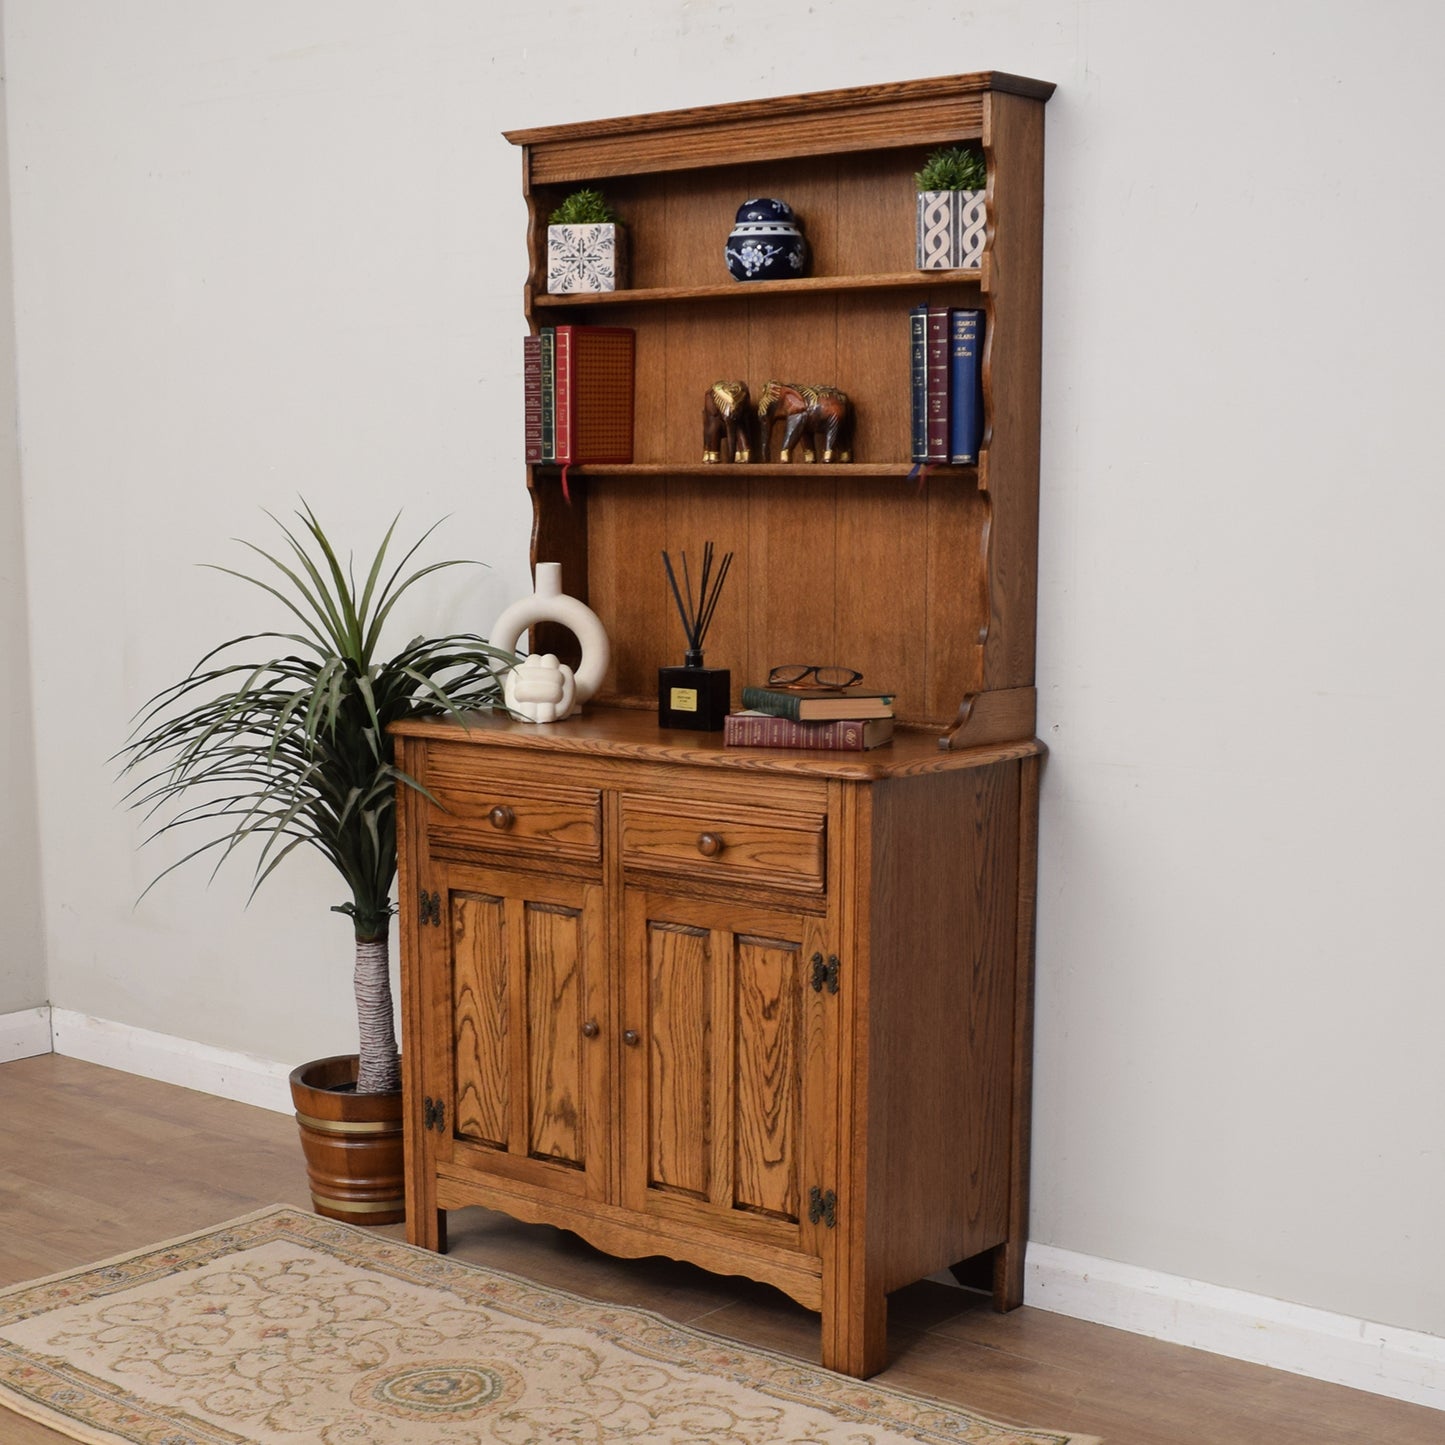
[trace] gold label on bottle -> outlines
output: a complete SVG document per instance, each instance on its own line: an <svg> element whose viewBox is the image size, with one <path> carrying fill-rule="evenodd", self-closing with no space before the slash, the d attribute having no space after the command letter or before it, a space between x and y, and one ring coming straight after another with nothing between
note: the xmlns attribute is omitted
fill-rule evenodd
<svg viewBox="0 0 1445 1445"><path fill-rule="evenodd" d="M674 687L670 691L670 708L675 711L696 712L698 708L698 693L696 689Z"/></svg>

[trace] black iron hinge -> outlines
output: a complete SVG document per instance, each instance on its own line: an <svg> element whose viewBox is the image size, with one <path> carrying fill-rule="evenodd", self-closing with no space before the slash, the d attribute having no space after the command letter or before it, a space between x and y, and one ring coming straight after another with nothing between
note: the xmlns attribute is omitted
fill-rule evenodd
<svg viewBox="0 0 1445 1445"><path fill-rule="evenodd" d="M821 953L815 952L811 960L812 970L810 982L811 988L816 992L821 992L826 988L827 992L834 995L838 994L840 961L836 955L829 955L826 960Z"/></svg>
<svg viewBox="0 0 1445 1445"><path fill-rule="evenodd" d="M430 1130L445 1131L445 1102L427 1097L424 1100L424 1128Z"/></svg>
<svg viewBox="0 0 1445 1445"><path fill-rule="evenodd" d="M834 1228L836 1224L836 1193L831 1190L823 1191L819 1186L812 1186L809 1191L808 1217L811 1223L817 1224L821 1221L827 1228Z"/></svg>
<svg viewBox="0 0 1445 1445"><path fill-rule="evenodd" d="M441 922L441 904L439 892L434 891L430 893L423 887L419 893L419 922L422 927L429 924L440 926Z"/></svg>

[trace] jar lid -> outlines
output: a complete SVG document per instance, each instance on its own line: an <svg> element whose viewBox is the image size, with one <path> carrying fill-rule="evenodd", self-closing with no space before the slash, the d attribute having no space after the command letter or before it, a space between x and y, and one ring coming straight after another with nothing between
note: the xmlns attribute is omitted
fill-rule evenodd
<svg viewBox="0 0 1445 1445"><path fill-rule="evenodd" d="M769 198L753 198L744 202L737 212L736 218L737 222L755 222L766 221L795 222L796 218L790 206L781 200Z"/></svg>

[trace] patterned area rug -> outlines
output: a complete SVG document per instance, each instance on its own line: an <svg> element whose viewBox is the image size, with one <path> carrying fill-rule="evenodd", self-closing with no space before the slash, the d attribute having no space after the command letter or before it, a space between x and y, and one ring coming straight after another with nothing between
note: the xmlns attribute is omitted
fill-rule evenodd
<svg viewBox="0 0 1445 1445"><path fill-rule="evenodd" d="M740 1346L636 1309L604 1305L446 1258L291 1208L275 1207L182 1239L0 1293L0 1403L81 1442L157 1445L546 1445L564 1441L783 1445L893 1445L897 1442L969 1442L973 1445L1085 1445L1082 1437L1008 1427L961 1410Z"/></svg>

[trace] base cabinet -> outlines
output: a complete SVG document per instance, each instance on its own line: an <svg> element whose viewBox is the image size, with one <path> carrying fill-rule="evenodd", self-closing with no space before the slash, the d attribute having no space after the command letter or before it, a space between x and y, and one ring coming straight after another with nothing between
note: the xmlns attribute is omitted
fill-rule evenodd
<svg viewBox="0 0 1445 1445"><path fill-rule="evenodd" d="M822 1362L862 1377L886 1363L886 1293L928 1273L982 1256L1002 1309L1020 1303L1027 1194L1027 1106L1035 745L941 754L928 739L895 742L886 761L819 754L739 768L715 742L663 746L652 719L601 714L572 734L487 718L465 732L447 723L408 723L398 737L399 765L428 791L400 794L409 1238L444 1249L446 1211L476 1204L563 1227L620 1256L665 1255L772 1284L822 1315Z"/></svg>

